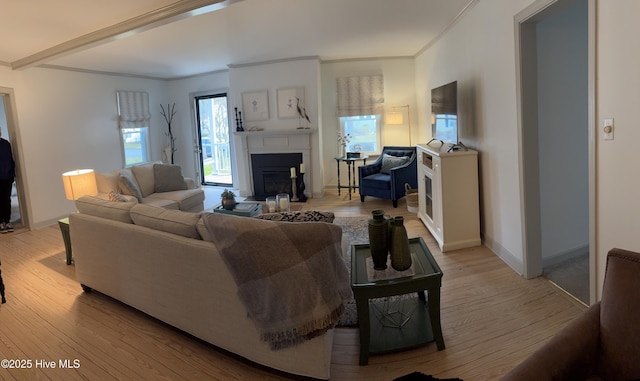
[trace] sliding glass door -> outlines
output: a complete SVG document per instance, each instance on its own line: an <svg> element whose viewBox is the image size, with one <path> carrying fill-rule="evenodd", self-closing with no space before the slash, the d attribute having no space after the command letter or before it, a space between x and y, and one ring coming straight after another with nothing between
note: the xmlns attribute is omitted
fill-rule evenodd
<svg viewBox="0 0 640 381"><path fill-rule="evenodd" d="M200 182L204 185L231 186L233 182L232 180L228 106L228 100L226 92L195 97L196 114L198 129L198 140L201 178Z"/></svg>

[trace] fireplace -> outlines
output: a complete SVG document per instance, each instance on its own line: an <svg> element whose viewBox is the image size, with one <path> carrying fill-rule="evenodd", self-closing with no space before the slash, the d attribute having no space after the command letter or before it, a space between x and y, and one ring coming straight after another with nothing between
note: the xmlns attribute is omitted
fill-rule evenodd
<svg viewBox="0 0 640 381"><path fill-rule="evenodd" d="M251 154L251 163L253 183L253 193L255 200L261 201L265 200L267 196L274 196L280 193L288 193L292 198L292 185L290 168L296 168L297 182L297 189L299 189L301 178L300 180L299 170L303 157L302 153L275 153L271 154Z"/></svg>

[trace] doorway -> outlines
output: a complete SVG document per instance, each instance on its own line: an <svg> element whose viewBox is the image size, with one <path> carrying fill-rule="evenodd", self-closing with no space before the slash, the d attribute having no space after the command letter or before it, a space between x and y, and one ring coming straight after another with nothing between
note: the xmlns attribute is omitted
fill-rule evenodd
<svg viewBox="0 0 640 381"><path fill-rule="evenodd" d="M20 150L17 137L18 133L17 129L17 125L15 101L13 89L10 88L0 87L0 128L3 138L7 140L11 143L13 156L16 167L16 179L13 185L11 195L11 216L10 220L16 229L25 227L29 229L29 224L28 213L26 213L25 202L26 199L22 173L21 169Z"/></svg>
<svg viewBox="0 0 640 381"><path fill-rule="evenodd" d="M227 93L216 93L194 97L196 114L197 137L198 154L200 167L200 181L201 185L224 186L229 187L233 185L232 173L228 105Z"/></svg>
<svg viewBox="0 0 640 381"><path fill-rule="evenodd" d="M595 132L594 79L595 67L594 32L595 24L593 14L595 7L593 0L539 0L516 17L519 68L519 127L524 228L524 274L527 279L542 275L587 305L595 301L594 249L595 203L595 146L593 138Z"/></svg>

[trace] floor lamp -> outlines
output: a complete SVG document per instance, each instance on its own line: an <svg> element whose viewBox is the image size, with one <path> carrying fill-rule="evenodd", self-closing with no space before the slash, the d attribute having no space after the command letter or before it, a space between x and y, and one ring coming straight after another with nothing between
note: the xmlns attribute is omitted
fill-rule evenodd
<svg viewBox="0 0 640 381"><path fill-rule="evenodd" d="M409 146L413 145L412 144L411 134L410 115L410 105L404 105L400 106L392 106L392 112L385 114L386 124L391 125L403 125L404 123L403 117L403 113L396 110L400 108L407 108L408 125L409 139Z"/></svg>

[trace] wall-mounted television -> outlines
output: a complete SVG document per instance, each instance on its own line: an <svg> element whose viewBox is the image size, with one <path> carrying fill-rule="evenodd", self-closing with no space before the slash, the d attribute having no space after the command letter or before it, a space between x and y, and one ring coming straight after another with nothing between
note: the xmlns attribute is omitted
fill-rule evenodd
<svg viewBox="0 0 640 381"><path fill-rule="evenodd" d="M456 81L431 89L431 112L432 134L432 140L439 140L444 143L449 143L455 145L458 143L458 118L457 95L457 81Z"/></svg>

